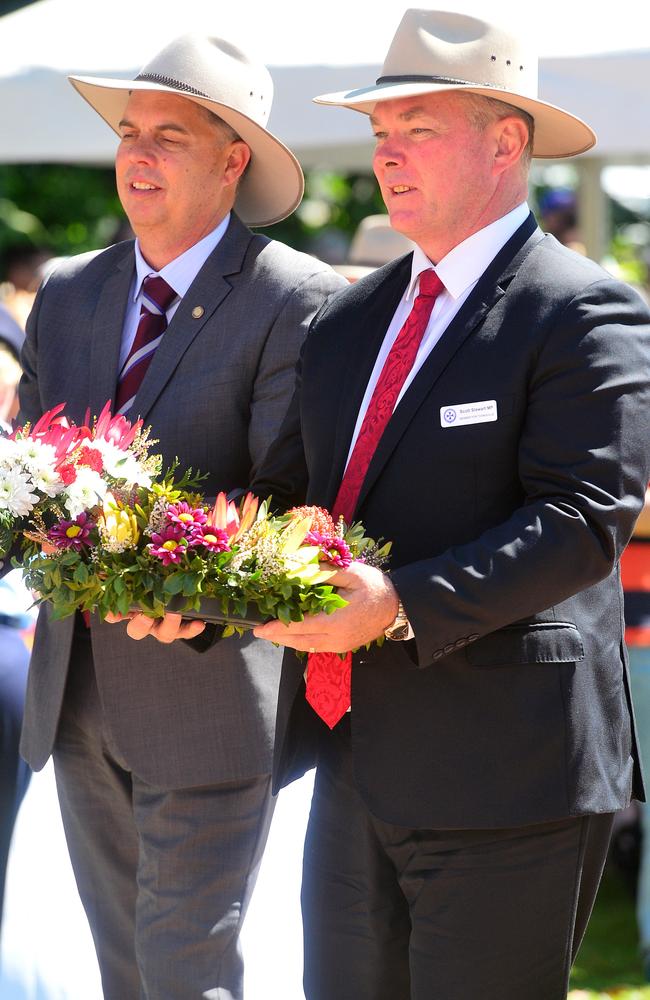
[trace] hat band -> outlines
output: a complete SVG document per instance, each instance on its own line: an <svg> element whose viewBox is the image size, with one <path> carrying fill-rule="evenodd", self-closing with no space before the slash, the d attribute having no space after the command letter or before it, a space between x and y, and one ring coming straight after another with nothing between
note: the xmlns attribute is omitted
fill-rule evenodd
<svg viewBox="0 0 650 1000"><path fill-rule="evenodd" d="M397 76L382 76L376 80L376 85L402 83L418 83L422 82L469 86L506 90L506 86L493 83L479 83L462 79L434 75L430 76L426 75L401 75Z"/></svg>
<svg viewBox="0 0 650 1000"><path fill-rule="evenodd" d="M157 83L164 86L210 100L212 99L209 95L187 84L163 75L151 73L141 73L135 79L136 83L142 81Z"/></svg>

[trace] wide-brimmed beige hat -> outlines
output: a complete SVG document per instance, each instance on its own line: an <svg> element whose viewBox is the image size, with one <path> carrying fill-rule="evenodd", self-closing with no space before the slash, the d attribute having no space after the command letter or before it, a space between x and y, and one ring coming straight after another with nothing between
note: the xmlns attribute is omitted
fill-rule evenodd
<svg viewBox="0 0 650 1000"><path fill-rule="evenodd" d="M235 207L243 222L254 227L276 223L291 214L300 203L304 189L304 179L300 165L289 149L266 128L273 98L273 84L268 69L226 40L189 34L174 40L152 59L133 80L70 76L70 83L117 133L130 93L136 91L156 91L179 95L205 107L223 119L250 146L252 156L249 166L239 186Z"/></svg>
<svg viewBox="0 0 650 1000"><path fill-rule="evenodd" d="M334 269L352 283L381 266L415 249L415 244L404 235L392 228L388 214L377 214L364 217L359 224L351 242L346 262L339 265L333 265Z"/></svg>
<svg viewBox="0 0 650 1000"><path fill-rule="evenodd" d="M592 147L596 141L595 133L586 123L565 111L538 99L538 56L525 46L521 39L500 28L479 19L455 12L435 10L409 9L404 14L392 42L380 76L374 85L351 91L322 95L315 98L316 103L348 107L371 115L377 102L400 98L453 90L467 91L500 100L524 110L533 117L535 124L533 155L544 158L564 157L578 154Z"/></svg>

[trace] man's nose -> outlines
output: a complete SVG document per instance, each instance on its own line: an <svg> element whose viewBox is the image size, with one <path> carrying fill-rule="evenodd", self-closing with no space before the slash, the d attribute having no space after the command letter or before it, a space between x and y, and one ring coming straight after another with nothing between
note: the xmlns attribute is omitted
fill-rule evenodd
<svg viewBox="0 0 650 1000"><path fill-rule="evenodd" d="M128 145L128 154L131 161L135 163L150 162L155 158L155 147L153 141L144 136L140 136Z"/></svg>
<svg viewBox="0 0 650 1000"><path fill-rule="evenodd" d="M401 165L404 161L404 153L399 143L395 139L387 138L380 142L375 149L374 160L376 165L384 168Z"/></svg>

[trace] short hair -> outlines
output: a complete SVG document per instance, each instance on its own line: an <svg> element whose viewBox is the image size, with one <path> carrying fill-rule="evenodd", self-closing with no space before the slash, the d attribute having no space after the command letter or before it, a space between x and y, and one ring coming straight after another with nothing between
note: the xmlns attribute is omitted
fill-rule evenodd
<svg viewBox="0 0 650 1000"><path fill-rule="evenodd" d="M234 128L233 128L218 115L203 105L197 103L197 106L212 127L218 130L220 135L226 143L239 141L245 142ZM238 185L246 174L250 165L252 156L238 181Z"/></svg>
<svg viewBox="0 0 650 1000"><path fill-rule="evenodd" d="M525 124L528 132L528 140L522 158L527 167L530 163L533 153L534 135L535 127L534 118L524 110L499 99L488 97L484 95L461 91L469 107L469 118L471 123L477 130L482 131L491 123L512 116L517 118Z"/></svg>
<svg viewBox="0 0 650 1000"><path fill-rule="evenodd" d="M195 102L200 111L207 121L221 133L227 142L243 141L234 128L233 128L217 114L204 106Z"/></svg>

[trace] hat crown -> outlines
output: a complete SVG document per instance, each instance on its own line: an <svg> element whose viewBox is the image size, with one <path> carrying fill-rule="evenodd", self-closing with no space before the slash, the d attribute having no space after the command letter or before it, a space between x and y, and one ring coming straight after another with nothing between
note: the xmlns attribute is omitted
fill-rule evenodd
<svg viewBox="0 0 650 1000"><path fill-rule="evenodd" d="M407 78L411 80L419 77L500 89L535 98L538 91L538 61L535 53L525 49L520 39L504 30L474 17L454 12L434 10L408 9L404 14L392 42L382 69L381 81Z"/></svg>
<svg viewBox="0 0 650 1000"><path fill-rule="evenodd" d="M405 236L391 227L389 217L383 214L379 214L366 217L362 219L353 237L348 254L348 260L349 264L374 267L378 267L414 249L414 244Z"/></svg>
<svg viewBox="0 0 650 1000"><path fill-rule="evenodd" d="M265 128L269 116L273 95L273 84L270 74L264 65L252 60L236 46L221 38L188 34L172 41L142 68L135 80L157 83L191 97L203 98L233 108Z"/></svg>

